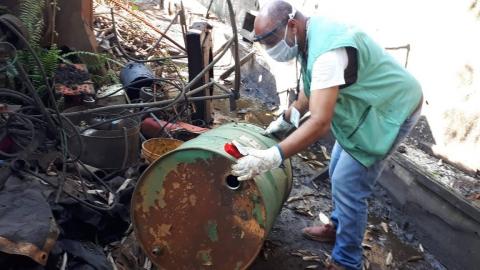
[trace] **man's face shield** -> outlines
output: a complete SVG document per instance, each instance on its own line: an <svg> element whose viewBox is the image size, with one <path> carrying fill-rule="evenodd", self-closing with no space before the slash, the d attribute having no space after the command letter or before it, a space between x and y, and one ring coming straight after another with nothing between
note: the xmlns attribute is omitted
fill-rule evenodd
<svg viewBox="0 0 480 270"><path fill-rule="evenodd" d="M288 27L286 27L289 21L289 20L294 19L294 18L296 14L296 10L292 7L292 12L289 14L287 19L283 20L273 27L272 30L266 32L258 35L255 35L253 39L254 42L258 42L266 48L264 49L269 49L273 47L279 42L283 39L285 38L286 32Z"/></svg>
<svg viewBox="0 0 480 270"><path fill-rule="evenodd" d="M254 42L258 42L266 48L264 49L268 49L273 47L279 42L283 39L284 35L282 29L285 29L285 25L288 23L288 19L277 24L273 29L269 31L259 35L255 35L253 40Z"/></svg>

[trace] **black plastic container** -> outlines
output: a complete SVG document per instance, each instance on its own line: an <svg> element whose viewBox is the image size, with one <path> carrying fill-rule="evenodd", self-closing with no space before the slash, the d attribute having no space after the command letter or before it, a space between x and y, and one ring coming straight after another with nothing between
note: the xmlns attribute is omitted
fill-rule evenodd
<svg viewBox="0 0 480 270"><path fill-rule="evenodd" d="M154 75L152 71L148 67L141 63L129 62L125 66L120 73L120 79L122 84L126 87L126 91L128 96L131 100L139 98L140 94L140 88L152 86L154 80Z"/></svg>

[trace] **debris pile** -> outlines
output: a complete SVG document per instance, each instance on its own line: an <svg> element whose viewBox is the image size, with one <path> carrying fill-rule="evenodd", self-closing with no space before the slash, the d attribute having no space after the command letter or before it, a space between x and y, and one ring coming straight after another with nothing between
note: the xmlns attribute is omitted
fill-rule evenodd
<svg viewBox="0 0 480 270"><path fill-rule="evenodd" d="M237 39L231 38L224 48L208 63L197 57L201 68L195 74L187 73L186 28L184 7L177 10L166 29L160 30L136 11L118 1L95 1L96 10L94 25L95 35L103 52L97 53L58 50L53 44L50 50L56 61L49 67L41 55L45 49L30 46L28 30L11 14L0 16L0 166L0 265L5 269L155 269L138 245L134 235L130 217L130 201L138 178L151 162L166 151L174 149L178 144L168 146L156 144L160 139L178 142L189 140L208 130L210 122L192 118L200 103L216 99L230 99L232 105L239 94L205 76ZM178 37L166 35L169 28L182 28ZM223 94L214 96L213 87Z"/></svg>

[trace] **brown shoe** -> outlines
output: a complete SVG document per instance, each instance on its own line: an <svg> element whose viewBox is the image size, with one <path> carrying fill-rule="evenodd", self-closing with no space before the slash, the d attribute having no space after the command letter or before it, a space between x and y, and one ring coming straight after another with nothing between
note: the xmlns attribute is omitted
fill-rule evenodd
<svg viewBox="0 0 480 270"><path fill-rule="evenodd" d="M326 224L319 226L308 227L303 229L303 236L311 240L318 241L318 242L335 243L336 233L336 232L335 228L333 224L329 223L330 224Z"/></svg>
<svg viewBox="0 0 480 270"><path fill-rule="evenodd" d="M346 270L346 268L341 266L337 264L332 261L328 262L325 269L328 270Z"/></svg>

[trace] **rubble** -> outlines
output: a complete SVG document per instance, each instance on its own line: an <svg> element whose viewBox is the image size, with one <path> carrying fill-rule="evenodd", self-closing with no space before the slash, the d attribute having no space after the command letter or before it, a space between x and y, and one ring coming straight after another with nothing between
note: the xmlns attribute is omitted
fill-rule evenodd
<svg viewBox="0 0 480 270"><path fill-rule="evenodd" d="M1 117L0 150L0 199L2 203L0 221L0 263L3 269L71 269L156 269L140 247L133 234L130 215L132 193L139 177L148 165L139 145L151 138L170 138L189 140L206 131L211 123L193 122L191 116L195 112L197 103L214 99L231 99L233 104L238 95L215 80L199 87L193 87L230 49L237 39L231 38L211 62L203 63L196 76L188 78L186 60L185 37L187 33L185 9L179 6L173 19L164 13L163 18L171 21L164 31L144 18L144 14L118 1L95 1L94 32L102 52L98 53L68 51L58 52L54 74L45 73L45 62L36 55L40 52L29 46L27 33L21 33L12 24L13 19L2 16L0 20L1 30L9 31L3 43L11 45L1 47L2 56L14 59L6 64L1 60L0 71L9 70L10 81L0 83L12 89L0 88ZM151 77L120 82L120 71L127 69L132 59L136 64L151 68ZM35 68L23 69L25 63L17 59L19 53L32 55ZM223 94L196 95L210 86ZM172 29L178 27L177 18L183 31L179 38ZM39 72L38 78L28 73L32 70Z"/></svg>

